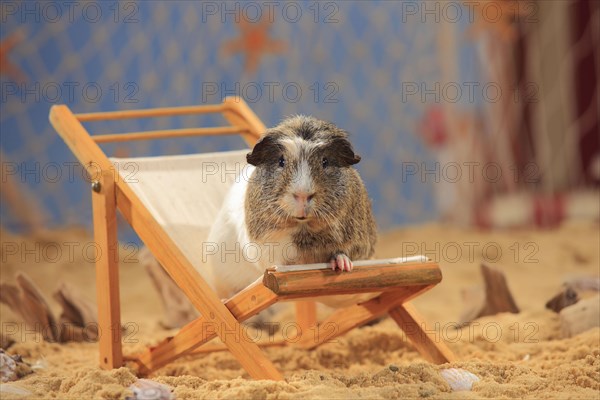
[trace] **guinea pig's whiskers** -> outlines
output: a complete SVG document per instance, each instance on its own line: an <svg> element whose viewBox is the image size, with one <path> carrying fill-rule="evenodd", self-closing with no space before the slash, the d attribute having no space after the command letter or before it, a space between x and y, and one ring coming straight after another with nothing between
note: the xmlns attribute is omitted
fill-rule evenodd
<svg viewBox="0 0 600 400"><path fill-rule="evenodd" d="M328 228L332 229L333 227L332 223L333 219L333 215L329 213L326 209L315 209L314 212L315 216L320 219L325 223Z"/></svg>
<svg viewBox="0 0 600 400"><path fill-rule="evenodd" d="M281 208L277 207L274 211L274 216L276 217L275 222L275 226L286 226L288 222L289 217L288 216Z"/></svg>

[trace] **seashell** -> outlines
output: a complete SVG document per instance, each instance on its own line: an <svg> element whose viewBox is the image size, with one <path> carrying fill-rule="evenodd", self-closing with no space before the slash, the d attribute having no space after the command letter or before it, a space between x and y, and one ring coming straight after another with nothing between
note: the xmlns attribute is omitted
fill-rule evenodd
<svg viewBox="0 0 600 400"><path fill-rule="evenodd" d="M11 394L9 395L26 396L31 396L33 393L28 390L18 386L11 384L3 383L5 384L0 384L0 398L3 398L2 394L6 395Z"/></svg>
<svg viewBox="0 0 600 400"><path fill-rule="evenodd" d="M126 400L175 400L175 396L172 392L172 389L166 385L147 379L139 379L128 387L133 391L133 396L126 397Z"/></svg>
<svg viewBox="0 0 600 400"><path fill-rule="evenodd" d="M477 382L481 379L469 371L463 369L453 368L445 369L439 371L442 377L450 386L453 391L471 391L473 383Z"/></svg>
<svg viewBox="0 0 600 400"><path fill-rule="evenodd" d="M13 381L17 379L17 362L7 354L2 351L0 354L0 381L4 383L5 382Z"/></svg>

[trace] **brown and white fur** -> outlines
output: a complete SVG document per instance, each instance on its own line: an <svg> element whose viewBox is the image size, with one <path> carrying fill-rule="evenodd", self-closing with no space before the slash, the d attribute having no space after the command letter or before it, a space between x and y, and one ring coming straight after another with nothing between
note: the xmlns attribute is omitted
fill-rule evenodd
<svg viewBox="0 0 600 400"><path fill-rule="evenodd" d="M361 160L355 153L346 132L331 123L304 116L297 116L285 120L265 133L247 156L248 165L242 175L246 177L234 184L218 216L208 240L230 249L239 248L244 253L236 264L218 254L209 259L213 284L222 298L227 298L259 278L267 267L274 265L304 264L329 262L332 269L352 271L352 260L367 259L373 256L376 239L376 229L367 192L358 173L352 166Z"/></svg>

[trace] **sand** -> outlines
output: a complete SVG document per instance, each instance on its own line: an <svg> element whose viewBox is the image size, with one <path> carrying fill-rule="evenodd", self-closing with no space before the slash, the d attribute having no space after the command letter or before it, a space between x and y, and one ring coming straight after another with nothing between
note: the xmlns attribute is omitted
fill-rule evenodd
<svg viewBox="0 0 600 400"><path fill-rule="evenodd" d="M600 328L594 328L570 338L561 338L559 315L544 309L545 302L558 292L563 281L583 276L598 276L600 263L600 230L597 222L570 222L555 230L525 230L488 232L433 224L402 229L382 234L378 246L377 256L381 258L424 253L440 262L444 278L440 285L414 301L428 322L428 327L445 339L461 361L441 366L426 363L389 318L352 332L312 351L283 347L267 348L266 354L284 374L285 382L251 381L234 358L224 351L177 360L149 377L172 387L178 399L312 399L355 398L381 399L412 398L452 399L457 398L551 398L600 399ZM127 367L107 372L97 368L97 344L92 342L59 344L43 342L39 336L27 330L7 307L0 305L2 333L17 328L12 338L17 342L8 349L9 354L20 354L28 362L42 367L12 384L32 391L30 398L51 399L119 399L131 394L127 387L137 379ZM84 297L94 300L95 296L92 257L83 253L92 241L84 229L71 228L43 233L35 238L2 233L1 282L13 282L16 271L25 271L49 299L61 280L76 285ZM121 252L128 262L121 262L122 320L129 329L124 350L131 353L174 333L159 326L164 311L150 280L136 260L135 248L124 248ZM469 327L457 330L455 324L467 306L461 294L465 291L473 294L481 283L479 265L483 258L503 270L521 313L482 317ZM453 392L439 374L440 368L464 368L481 378L469 392ZM283 308L277 317L280 322L291 321L292 311ZM2 393L2 399L23 398ZM49 300L51 306L59 313L57 302Z"/></svg>

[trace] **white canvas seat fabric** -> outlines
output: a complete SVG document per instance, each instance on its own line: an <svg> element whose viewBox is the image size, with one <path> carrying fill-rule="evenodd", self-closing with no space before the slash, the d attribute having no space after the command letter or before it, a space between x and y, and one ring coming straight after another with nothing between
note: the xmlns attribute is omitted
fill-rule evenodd
<svg viewBox="0 0 600 400"><path fill-rule="evenodd" d="M250 150L245 150L187 155L126 158L110 158L119 174L117 179L124 179L140 200L196 269L202 273L202 244L207 238L211 227L227 193L235 179L240 179L240 173L246 164L246 155Z"/></svg>

